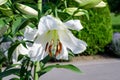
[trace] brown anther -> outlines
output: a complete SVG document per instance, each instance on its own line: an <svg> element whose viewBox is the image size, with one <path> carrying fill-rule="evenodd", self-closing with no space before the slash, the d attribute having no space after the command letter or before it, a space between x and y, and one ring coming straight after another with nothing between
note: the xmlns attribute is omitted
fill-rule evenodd
<svg viewBox="0 0 120 80"><path fill-rule="evenodd" d="M61 53L62 49L62 43L60 41L57 46L56 52L55 55L56 56Z"/></svg>
<svg viewBox="0 0 120 80"><path fill-rule="evenodd" d="M52 50L51 52L52 48L52 43L51 46L50 44L48 48L49 54L49 56L52 57Z"/></svg>
<svg viewBox="0 0 120 80"><path fill-rule="evenodd" d="M45 47L45 51L47 51L48 45L48 41Z"/></svg>

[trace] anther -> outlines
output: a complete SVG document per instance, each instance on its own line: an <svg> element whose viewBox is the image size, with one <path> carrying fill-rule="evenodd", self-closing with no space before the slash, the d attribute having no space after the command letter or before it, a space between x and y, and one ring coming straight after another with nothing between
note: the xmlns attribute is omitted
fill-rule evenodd
<svg viewBox="0 0 120 80"><path fill-rule="evenodd" d="M61 53L62 49L62 43L60 41L57 46L56 52L55 55L56 56Z"/></svg>
<svg viewBox="0 0 120 80"><path fill-rule="evenodd" d="M48 45L48 41L45 47L45 51L47 51Z"/></svg>

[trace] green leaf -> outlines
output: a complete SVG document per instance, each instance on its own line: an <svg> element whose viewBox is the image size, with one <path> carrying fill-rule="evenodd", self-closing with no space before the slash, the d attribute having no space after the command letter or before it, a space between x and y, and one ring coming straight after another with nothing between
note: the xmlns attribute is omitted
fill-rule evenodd
<svg viewBox="0 0 120 80"><path fill-rule="evenodd" d="M10 17L14 15L12 9L8 8L0 7L0 11L6 16Z"/></svg>
<svg viewBox="0 0 120 80"><path fill-rule="evenodd" d="M0 28L0 37L2 37L7 30L7 26L3 26L5 27Z"/></svg>
<svg viewBox="0 0 120 80"><path fill-rule="evenodd" d="M4 63L6 60L6 58L3 52L0 51L0 64Z"/></svg>
<svg viewBox="0 0 120 80"><path fill-rule="evenodd" d="M16 48L20 43L21 42L17 42L13 44L8 50L8 59L11 60L12 54Z"/></svg>
<svg viewBox="0 0 120 80"><path fill-rule="evenodd" d="M21 80L18 78L12 78L9 80Z"/></svg>
<svg viewBox="0 0 120 80"><path fill-rule="evenodd" d="M16 68L12 68L14 69L11 69L4 71L0 73L0 79L1 79L12 74L18 74L20 71L20 69Z"/></svg>
<svg viewBox="0 0 120 80"><path fill-rule="evenodd" d="M54 65L50 65L45 67L42 71L38 72L39 73L39 77L40 76L46 73L54 68L62 68L70 70L76 72L81 73L80 69L75 66L71 64L63 65L58 64Z"/></svg>
<svg viewBox="0 0 120 80"><path fill-rule="evenodd" d="M28 18L30 19L26 19L21 23L23 24L21 24L17 27L15 31L17 31L15 33L25 28L30 22L35 23L37 22L37 19L35 18Z"/></svg>

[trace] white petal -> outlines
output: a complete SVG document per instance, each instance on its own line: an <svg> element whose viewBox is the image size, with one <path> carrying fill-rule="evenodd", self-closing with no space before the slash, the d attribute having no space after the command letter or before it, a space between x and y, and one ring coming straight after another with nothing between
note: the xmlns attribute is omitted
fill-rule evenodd
<svg viewBox="0 0 120 80"><path fill-rule="evenodd" d="M45 16L41 18L39 23L38 26L39 33L40 35L47 32L49 30L57 30L64 29L65 26L60 20L49 15ZM61 28L61 26L62 26L62 27Z"/></svg>
<svg viewBox="0 0 120 80"><path fill-rule="evenodd" d="M59 60L59 59L68 60L68 52L66 47L62 45L62 49L61 53L56 56L56 59Z"/></svg>
<svg viewBox="0 0 120 80"><path fill-rule="evenodd" d="M20 54L25 55L29 54L28 53L28 49L26 48L21 44L19 44L16 48L13 53L13 63L16 63L18 59L18 57Z"/></svg>
<svg viewBox="0 0 120 80"><path fill-rule="evenodd" d="M27 40L33 41L34 39L37 35L37 29L34 28L34 29L28 26L27 26L24 33L24 39Z"/></svg>
<svg viewBox="0 0 120 80"><path fill-rule="evenodd" d="M59 33L60 41L68 48L74 53L77 54L77 53L81 53L86 50L86 47L87 45L84 41L80 40L75 37L74 36L70 31L58 31Z"/></svg>
<svg viewBox="0 0 120 80"><path fill-rule="evenodd" d="M65 25L70 29L79 31L80 30L83 28L82 23L81 25L80 20L70 20L65 23Z"/></svg>
<svg viewBox="0 0 120 80"><path fill-rule="evenodd" d="M44 51L43 47L39 44L34 43L33 45L29 50L29 54L28 55L32 61L39 61L45 58L47 55Z"/></svg>
<svg viewBox="0 0 120 80"><path fill-rule="evenodd" d="M34 42L37 44L39 44L43 46L44 45L45 45L48 41L49 43L52 38L52 35L50 30L49 32L47 32L41 35L38 35Z"/></svg>

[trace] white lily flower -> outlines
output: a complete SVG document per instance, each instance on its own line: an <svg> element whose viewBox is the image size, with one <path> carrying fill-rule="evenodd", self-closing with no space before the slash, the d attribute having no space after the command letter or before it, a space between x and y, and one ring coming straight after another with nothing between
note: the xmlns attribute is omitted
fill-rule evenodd
<svg viewBox="0 0 120 80"><path fill-rule="evenodd" d="M36 61L40 61L44 59L44 56L47 56L47 54L44 54L44 52L43 47L39 44L33 44L33 46L28 48L30 49L29 50L28 57L30 57L31 61L35 62Z"/></svg>
<svg viewBox="0 0 120 80"><path fill-rule="evenodd" d="M32 48L28 42L26 45L28 47L26 48L21 44L19 44L16 48L13 53L13 63L16 64L14 63L19 63L21 62L16 60L18 60L18 57L20 54L29 56L31 58L33 57L31 53L30 55L31 51L31 49L33 49L33 46ZM37 35L37 29L29 27L28 25L25 29L24 36L24 40L34 41L34 40ZM36 50L35 47L34 49ZM30 59L32 60L34 59Z"/></svg>
<svg viewBox="0 0 120 80"><path fill-rule="evenodd" d="M74 53L76 54L81 53L86 50L86 48L87 44L83 41L76 38L69 30L70 29L79 30L83 28L81 24L80 25L80 21L76 20L71 20L65 23L64 23L59 19L53 17L49 15L45 16L41 18L39 23L38 26L39 35L38 36L34 43L36 46L40 45L42 49L43 50L41 54L42 56L40 60L44 58L47 55L53 56L53 55L58 59L66 59L67 61L68 57L68 53L67 49L69 49Z"/></svg>
<svg viewBox="0 0 120 80"><path fill-rule="evenodd" d="M19 60L18 62L18 57L20 54L23 55L27 55L28 53L27 47L26 49L22 44L19 44L16 48L13 53L13 59L12 57L13 61L14 64L19 64L20 62Z"/></svg>

